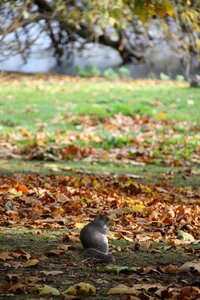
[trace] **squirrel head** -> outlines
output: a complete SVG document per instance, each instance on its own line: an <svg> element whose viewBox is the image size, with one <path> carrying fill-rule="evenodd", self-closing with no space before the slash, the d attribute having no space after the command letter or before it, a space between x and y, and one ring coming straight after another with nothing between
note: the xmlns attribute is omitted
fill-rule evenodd
<svg viewBox="0 0 200 300"><path fill-rule="evenodd" d="M110 220L110 219L107 215L101 214L95 218L96 219L94 220L99 219L97 220L103 224L108 224Z"/></svg>
<svg viewBox="0 0 200 300"><path fill-rule="evenodd" d="M103 230L106 234L109 230L109 225L108 227L110 219L109 218L107 215L102 215L102 214L98 216L94 219L93 223L97 225L99 228L100 226L102 230L103 228Z"/></svg>

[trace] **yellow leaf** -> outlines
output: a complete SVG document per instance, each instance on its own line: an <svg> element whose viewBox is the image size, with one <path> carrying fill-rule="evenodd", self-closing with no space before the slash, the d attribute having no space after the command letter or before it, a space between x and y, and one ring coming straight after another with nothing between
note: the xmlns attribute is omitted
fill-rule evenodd
<svg viewBox="0 0 200 300"><path fill-rule="evenodd" d="M43 148L44 147L46 146L45 141L41 139L38 139L37 144L38 146Z"/></svg>
<svg viewBox="0 0 200 300"><path fill-rule="evenodd" d="M84 224L85 223L82 223L76 222L74 225L76 228L81 229L83 228Z"/></svg>
<svg viewBox="0 0 200 300"><path fill-rule="evenodd" d="M173 5L168 1L170 0L162 0L164 1L159 1L155 3L154 7L156 15L157 15L162 18L163 17L167 14L171 16L175 15L174 14L174 10Z"/></svg>
<svg viewBox="0 0 200 300"><path fill-rule="evenodd" d="M65 210L61 207L60 207L56 209L52 212L53 217L60 216L58 215L63 215L65 212Z"/></svg>
<svg viewBox="0 0 200 300"><path fill-rule="evenodd" d="M130 207L126 208L127 209L123 212L127 213L142 212L144 211L145 207L143 204L138 204L140 205L134 205Z"/></svg>
<svg viewBox="0 0 200 300"><path fill-rule="evenodd" d="M10 189L9 192L11 197L14 198L22 196L22 191L18 191L14 188L12 189Z"/></svg>
<svg viewBox="0 0 200 300"><path fill-rule="evenodd" d="M81 294L96 294L96 288L92 285L88 283L82 282L80 282L80 283L70 287L66 290L63 292L66 294L74 295Z"/></svg>
<svg viewBox="0 0 200 300"><path fill-rule="evenodd" d="M160 112L156 114L156 118L160 120L166 120L167 116L166 113L162 112Z"/></svg>
<svg viewBox="0 0 200 300"><path fill-rule="evenodd" d="M99 188L99 186L100 186L98 181L95 179L94 178L93 185L95 190Z"/></svg>
<svg viewBox="0 0 200 300"><path fill-rule="evenodd" d="M27 267L36 266L34 265L38 264L39 260L35 259L31 259L33 260L29 260L23 263L22 265L23 267Z"/></svg>
<svg viewBox="0 0 200 300"><path fill-rule="evenodd" d="M56 296L60 295L59 289L58 291L57 289L52 287L48 285L44 285L44 287L42 288L40 288L40 292L39 295L51 294L52 295Z"/></svg>

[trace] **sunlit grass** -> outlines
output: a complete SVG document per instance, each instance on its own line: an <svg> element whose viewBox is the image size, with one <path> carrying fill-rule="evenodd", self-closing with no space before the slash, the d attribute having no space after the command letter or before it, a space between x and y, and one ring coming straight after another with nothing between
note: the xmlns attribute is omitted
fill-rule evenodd
<svg viewBox="0 0 200 300"><path fill-rule="evenodd" d="M200 109L200 94L198 89L192 89L186 84L178 85L164 82L161 84L156 84L151 81L142 82L126 81L108 81L102 80L98 81L84 80L56 80L46 81L41 79L32 81L32 77L28 76L26 81L11 83L13 82L4 83L0 88L0 124L5 132L10 132L16 127L21 126L35 132L39 126L44 125L46 131L53 131L59 129L64 130L74 127L67 120L66 116L70 113L75 114L90 114L97 118L107 117L117 113L121 113L127 115L133 115L137 114L144 115L149 115L156 119L160 120L169 119L185 121L190 121L200 123L199 113Z"/></svg>

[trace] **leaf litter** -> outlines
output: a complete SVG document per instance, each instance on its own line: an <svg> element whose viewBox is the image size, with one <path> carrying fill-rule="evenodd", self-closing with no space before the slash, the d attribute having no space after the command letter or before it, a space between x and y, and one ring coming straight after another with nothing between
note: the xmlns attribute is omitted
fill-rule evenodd
<svg viewBox="0 0 200 300"><path fill-rule="evenodd" d="M66 116L67 122L75 124L73 129L62 131L60 130L53 133L40 129L35 133L23 129L13 130L13 132L1 135L0 140L1 149L0 158L12 158L21 157L28 160L34 159L56 161L69 160L76 161L82 160L92 162L107 162L129 164L138 164L161 163L168 166L180 166L185 165L189 166L200 162L200 148L199 144L200 134L200 129L197 125L187 122L181 122L169 120L155 120L148 116L142 116L138 115L132 116L127 116L119 113L108 118L100 119L96 116L91 116L79 115L75 116L70 114Z"/></svg>
<svg viewBox="0 0 200 300"><path fill-rule="evenodd" d="M0 211L1 215L0 224L1 228L7 227L14 228L26 228L34 230L38 235L47 239L46 250L42 248L42 254L34 253L27 249L18 248L0 252L0 267L4 275L0 289L1 294L15 294L22 293L59 295L60 299L67 299L66 291L75 290L78 298L80 290L76 291L82 281L84 288L90 284L97 289L96 297L112 297L116 293L123 299L124 294L133 297L151 299L152 297L173 299L187 295L188 299L197 299L199 288L198 282L199 274L199 250L200 232L199 227L200 205L200 190L172 186L166 182L154 183L142 183L124 175L117 176L93 174L57 175L41 176L37 174L16 173L11 176L0 175ZM117 262L114 266L100 268L82 257L79 245L79 236L80 228L100 213L107 213L111 218L110 247ZM54 230L63 229L65 234L54 244L49 243L44 230ZM163 259L169 254L168 260ZM149 257L154 257L150 263ZM91 293L89 287L86 292ZM93 277L89 276L92 271Z"/></svg>

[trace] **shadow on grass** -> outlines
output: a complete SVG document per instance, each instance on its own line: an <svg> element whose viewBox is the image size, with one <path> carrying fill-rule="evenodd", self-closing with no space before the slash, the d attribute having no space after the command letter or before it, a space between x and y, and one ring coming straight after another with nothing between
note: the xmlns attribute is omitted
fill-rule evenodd
<svg viewBox="0 0 200 300"><path fill-rule="evenodd" d="M167 182L173 185L181 187L190 187L194 189L199 189L200 166L198 165L188 170L188 168L184 167L168 167L154 164L154 165L149 164L147 165L124 165L121 163L92 163L80 161L78 162L67 161L63 162L56 162L34 161L28 161L13 159L2 159L0 162L0 174L11 175L15 173L35 173L39 174L43 176L52 174L63 175L69 175L78 176L79 174L83 174L94 173L103 174L107 175L108 173L112 174L129 176L134 179L144 183L147 182Z"/></svg>

